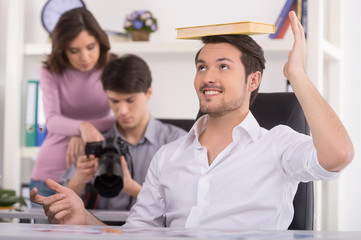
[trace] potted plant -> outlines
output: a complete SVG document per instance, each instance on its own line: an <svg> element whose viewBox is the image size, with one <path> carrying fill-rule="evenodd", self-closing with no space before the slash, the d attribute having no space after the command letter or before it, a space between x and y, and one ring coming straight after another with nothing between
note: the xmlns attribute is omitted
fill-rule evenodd
<svg viewBox="0 0 361 240"><path fill-rule="evenodd" d="M124 28L127 32L131 33L133 41L148 41L150 33L154 32L158 29L157 20L158 19L154 18L151 12L146 10L136 10L127 16L124 22Z"/></svg>
<svg viewBox="0 0 361 240"><path fill-rule="evenodd" d="M15 203L19 203L21 207L22 205L27 206L27 205L24 199L21 197L16 196L16 194L14 190L11 190L0 188L0 207L9 207L15 204Z"/></svg>

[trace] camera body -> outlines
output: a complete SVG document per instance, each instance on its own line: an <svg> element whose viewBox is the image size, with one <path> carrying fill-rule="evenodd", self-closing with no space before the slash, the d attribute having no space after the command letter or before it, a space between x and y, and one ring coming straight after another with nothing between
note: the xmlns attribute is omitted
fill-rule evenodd
<svg viewBox="0 0 361 240"><path fill-rule="evenodd" d="M120 162L120 157L121 155L125 156L128 151L126 143L119 138L120 137L116 138L111 136L112 137L106 137L104 141L96 142L90 142L86 143L85 148L85 153L88 157L92 154L99 159L99 166L97 170L93 179L93 184L96 190L101 196L109 198L117 196L123 187L123 173Z"/></svg>

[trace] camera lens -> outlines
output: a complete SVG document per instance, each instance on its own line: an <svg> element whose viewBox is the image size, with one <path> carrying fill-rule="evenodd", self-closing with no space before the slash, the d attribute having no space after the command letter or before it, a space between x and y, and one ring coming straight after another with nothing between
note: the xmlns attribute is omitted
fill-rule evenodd
<svg viewBox="0 0 361 240"><path fill-rule="evenodd" d="M120 163L120 154L113 152L106 152L100 157L99 162L100 162L99 167L95 175L94 185L99 194L105 197L111 198L117 196L123 187L123 174Z"/></svg>

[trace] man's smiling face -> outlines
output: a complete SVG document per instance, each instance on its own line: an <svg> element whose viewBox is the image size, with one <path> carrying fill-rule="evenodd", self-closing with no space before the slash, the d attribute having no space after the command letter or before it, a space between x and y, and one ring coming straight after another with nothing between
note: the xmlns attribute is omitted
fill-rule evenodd
<svg viewBox="0 0 361 240"><path fill-rule="evenodd" d="M241 61L241 51L229 43L217 43L215 44L206 44L200 52L196 64L196 74L194 82L194 86L199 99L201 111L215 117L224 115L228 113L240 109L241 107L248 110L250 93L247 86L244 64Z"/></svg>

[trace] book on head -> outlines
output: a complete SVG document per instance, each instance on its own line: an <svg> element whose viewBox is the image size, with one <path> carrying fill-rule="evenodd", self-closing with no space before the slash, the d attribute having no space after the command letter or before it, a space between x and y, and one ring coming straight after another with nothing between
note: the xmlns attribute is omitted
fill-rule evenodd
<svg viewBox="0 0 361 240"><path fill-rule="evenodd" d="M252 35L259 34L270 34L274 32L275 28L273 24L264 23L248 21L243 22L238 22L218 24L198 26L186 27L180 28L176 28L177 34L177 39L200 39L201 37L215 35L238 34Z"/></svg>

